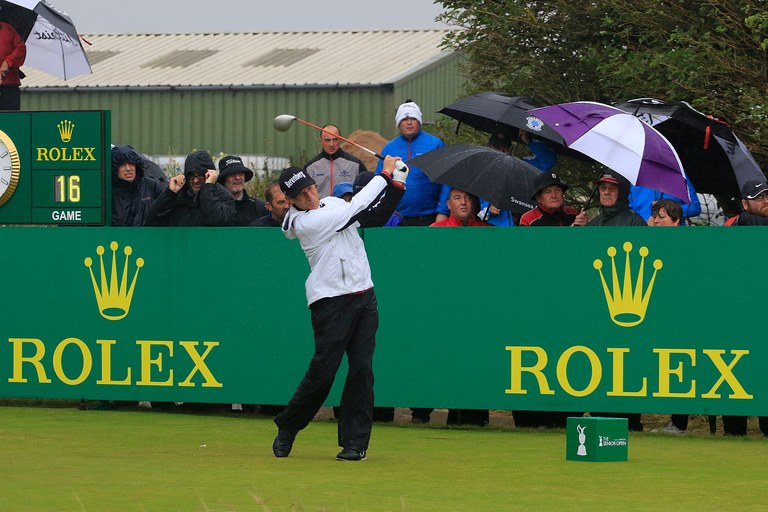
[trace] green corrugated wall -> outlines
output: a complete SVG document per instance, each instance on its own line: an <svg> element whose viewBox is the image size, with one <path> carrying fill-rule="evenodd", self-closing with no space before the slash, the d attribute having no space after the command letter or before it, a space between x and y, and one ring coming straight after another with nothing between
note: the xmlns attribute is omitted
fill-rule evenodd
<svg viewBox="0 0 768 512"><path fill-rule="evenodd" d="M24 88L22 94L22 109L27 110L112 110L113 143L131 144L146 154L158 155L185 154L194 149L207 149L215 153L259 154L293 158L299 160L315 154L319 148L316 131L297 123L284 134L273 129L272 120L279 114L292 114L319 125L330 123L338 124L344 135L358 129L377 131L387 139L395 135L394 114L398 104L406 98L412 98L419 103L424 113L425 124L433 123L439 115L434 112L462 95L464 81L457 69L459 57L455 56L418 72L393 85L386 84L376 87L252 89L178 89L90 90L86 88L67 90L46 91L42 89Z"/></svg>

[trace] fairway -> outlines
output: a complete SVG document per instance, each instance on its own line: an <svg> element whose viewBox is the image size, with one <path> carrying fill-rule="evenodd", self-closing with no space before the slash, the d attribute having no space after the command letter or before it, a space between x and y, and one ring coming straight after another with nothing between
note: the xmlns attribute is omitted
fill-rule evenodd
<svg viewBox="0 0 768 512"><path fill-rule="evenodd" d="M336 462L336 423L317 420L299 435L290 458L273 458L270 445L277 429L269 418L258 416L225 416L133 411L82 411L71 408L0 407L0 455L6 468L0 486L0 511L500 511L504 510L569 511L726 510L765 511L767 440L758 437L736 438L702 435L629 434L629 462L595 463L565 461L565 431L518 431L508 428L470 429L403 425L375 425L367 461L359 463Z"/></svg>

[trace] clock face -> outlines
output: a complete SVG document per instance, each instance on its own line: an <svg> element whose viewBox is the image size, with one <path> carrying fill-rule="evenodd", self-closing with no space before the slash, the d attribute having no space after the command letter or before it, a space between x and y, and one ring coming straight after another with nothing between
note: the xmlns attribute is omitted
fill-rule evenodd
<svg viewBox="0 0 768 512"><path fill-rule="evenodd" d="M15 191L17 186L20 172L20 164L17 150L12 140L8 137L6 133L0 130L0 206L4 205L11 197Z"/></svg>

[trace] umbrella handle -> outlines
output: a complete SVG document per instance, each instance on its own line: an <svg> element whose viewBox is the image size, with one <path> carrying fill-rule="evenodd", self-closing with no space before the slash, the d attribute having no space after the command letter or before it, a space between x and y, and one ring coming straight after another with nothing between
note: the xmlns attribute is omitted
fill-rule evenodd
<svg viewBox="0 0 768 512"><path fill-rule="evenodd" d="M598 191L598 186L596 185L593 190L584 206L583 210L585 211L589 209L590 204L595 197Z"/></svg>

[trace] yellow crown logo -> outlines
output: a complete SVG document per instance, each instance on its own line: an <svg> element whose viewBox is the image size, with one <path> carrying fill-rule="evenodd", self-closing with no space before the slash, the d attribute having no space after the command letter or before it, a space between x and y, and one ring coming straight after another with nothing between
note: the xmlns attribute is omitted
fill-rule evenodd
<svg viewBox="0 0 768 512"><path fill-rule="evenodd" d="M70 142L73 132L75 125L71 121L67 120L62 120L64 121L59 122L57 126L62 142L66 143Z"/></svg>
<svg viewBox="0 0 768 512"><path fill-rule="evenodd" d="M611 319L616 324L623 327L632 327L641 323L644 319L658 270L662 269L663 263L660 259L654 260L653 265L654 271L646 290L643 290L644 278L645 260L649 252L647 247L641 247L638 251L641 257L638 274L634 286L632 282L632 271L630 257L633 245L629 242L625 242L622 247L626 254L623 281L620 286L615 258L617 251L615 247L608 247L607 254L611 258L612 290L610 290L602 271L603 263L601 259L594 259L593 267L598 270L602 284Z"/></svg>
<svg viewBox="0 0 768 512"><path fill-rule="evenodd" d="M125 255L122 275L118 283L117 255L118 243L114 241L109 245L112 252L112 261L109 280L108 282L104 262L104 247L100 245L96 249L100 262L100 280L98 284L92 268L93 261L91 257L85 257L84 264L89 270L97 303L101 316L109 320L119 320L125 317L129 311L139 271L144 264L143 258L137 258L135 262L136 270L128 288L129 261L133 249L129 246L125 246L123 251Z"/></svg>

